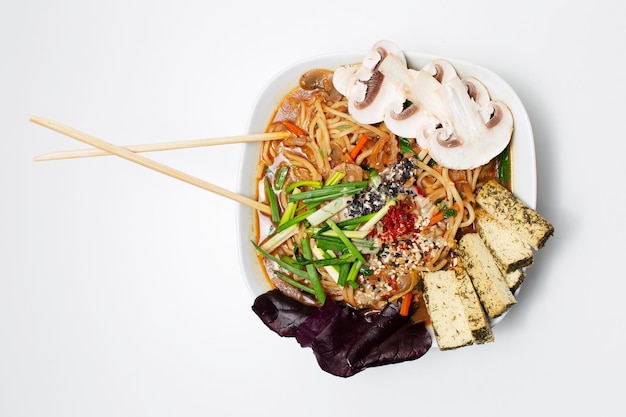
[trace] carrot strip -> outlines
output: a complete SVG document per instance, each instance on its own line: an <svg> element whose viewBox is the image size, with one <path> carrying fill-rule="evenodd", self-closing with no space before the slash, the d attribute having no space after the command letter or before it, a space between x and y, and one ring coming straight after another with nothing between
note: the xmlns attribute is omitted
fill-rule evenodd
<svg viewBox="0 0 626 417"><path fill-rule="evenodd" d="M449 208L438 212L431 217L428 225L429 227L443 220L445 216L445 212L451 209L455 209L458 213L459 207L459 206L455 204Z"/></svg>
<svg viewBox="0 0 626 417"><path fill-rule="evenodd" d="M362 134L359 138L355 146L350 152L349 155L354 161L368 140L368 136L364 134Z"/></svg>
<svg viewBox="0 0 626 417"><path fill-rule="evenodd" d="M292 133L298 136L308 136L308 133L294 123L290 121L286 120L281 121L281 123Z"/></svg>
<svg viewBox="0 0 626 417"><path fill-rule="evenodd" d="M413 294L412 292L408 292L402 297L402 301L400 310L399 314L402 316L407 316L409 313L411 302L412 302Z"/></svg>

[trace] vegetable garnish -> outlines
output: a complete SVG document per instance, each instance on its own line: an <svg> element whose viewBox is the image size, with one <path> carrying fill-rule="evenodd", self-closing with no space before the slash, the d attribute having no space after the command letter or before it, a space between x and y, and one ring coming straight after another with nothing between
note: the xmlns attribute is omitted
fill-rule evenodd
<svg viewBox="0 0 626 417"><path fill-rule="evenodd" d="M297 188L304 187L316 188L320 188L322 187L322 183L318 181L306 180L301 180L303 181L299 181L289 184L285 190L285 192L290 193L295 189Z"/></svg>
<svg viewBox="0 0 626 417"><path fill-rule="evenodd" d="M431 226L445 219L453 216L458 212L459 208L457 204L453 205L449 208L445 208L434 214L430 219L428 226Z"/></svg>
<svg viewBox="0 0 626 417"><path fill-rule="evenodd" d="M355 246L352 242L336 224L336 223L329 219L326 222L331 228L338 236L340 240L344 243L346 247L357 259L363 263L367 262L360 252Z"/></svg>
<svg viewBox="0 0 626 417"><path fill-rule="evenodd" d="M274 262L286 270L290 272L295 275L299 276L306 279L310 279L310 274L306 271L280 259L277 257L272 255L268 252L262 248L253 241L252 242L253 246L265 257Z"/></svg>
<svg viewBox="0 0 626 417"><path fill-rule="evenodd" d="M281 122L289 131L297 136L308 136L308 133L294 123L290 121L286 120L284 120Z"/></svg>
<svg viewBox="0 0 626 417"><path fill-rule="evenodd" d="M332 251L326 250L319 248L316 241L314 240L311 245L312 253L316 260L315 266L322 266L337 283L339 279L340 266L343 265L343 260L339 263L326 264L326 262L331 261L338 261L337 255ZM324 261L324 264L320 264L319 261Z"/></svg>
<svg viewBox="0 0 626 417"><path fill-rule="evenodd" d="M403 316L407 316L409 313L411 302L412 302L413 294L412 292L408 292L402 297L402 301L400 310L399 314Z"/></svg>
<svg viewBox="0 0 626 417"><path fill-rule="evenodd" d="M315 291L315 295L320 304L323 305L326 299L326 295L322 286L316 267L312 263L306 264L306 270L308 274L308 278L312 285ZM305 237L300 240L304 259L312 261L313 259L310 238Z"/></svg>
<svg viewBox="0 0 626 417"><path fill-rule="evenodd" d="M348 196L345 196L334 199L321 207L316 211L306 218L311 226L316 226L324 222L328 219L332 217L342 210L346 208L350 203L350 199Z"/></svg>
<svg viewBox="0 0 626 417"><path fill-rule="evenodd" d="M260 246L264 250L270 252L274 250L283 243L297 233L298 229L298 223L294 223L280 229Z"/></svg>
<svg viewBox="0 0 626 417"><path fill-rule="evenodd" d="M373 183L369 180L341 183L346 173L338 171L323 184L317 181L304 180L293 183L286 187L284 191L272 184L268 176L265 180L265 190L271 206L275 206L273 210L280 216L277 192L287 192L287 205L280 218L277 227L261 245L254 245L261 255L274 262L285 271L274 271L277 277L305 292L313 294L321 305L326 298L317 268L324 268L337 282L340 286L350 285L356 288L359 274L367 275L372 272L366 266L365 254L376 254L380 249L374 240L366 238L377 222L383 218L390 207L396 204L394 200L388 200L379 211L335 223L331 218L347 207L352 200L352 195L362 191ZM305 233L295 245L293 256L280 258L270 253L286 241L293 238L300 230ZM310 283L311 287L294 277L302 278ZM287 176L279 171L277 177ZM375 171L373 176L378 177Z"/></svg>
<svg viewBox="0 0 626 417"><path fill-rule="evenodd" d="M276 178L274 186L275 191L282 190L284 182L287 176L288 170L289 170L287 166L284 165L283 164L276 175Z"/></svg>
<svg viewBox="0 0 626 417"><path fill-rule="evenodd" d="M346 282L350 285L356 288L357 285L356 280L362 264L361 261L357 260L351 265L350 269L346 278Z"/></svg>
<svg viewBox="0 0 626 417"><path fill-rule="evenodd" d="M295 225L297 226L300 223L315 212L315 209L309 209L296 216L295 216L281 224L279 226L276 230L276 233Z"/></svg>
<svg viewBox="0 0 626 417"><path fill-rule="evenodd" d="M341 171L335 171L328 179L325 184L325 186L335 185L337 184L345 177L346 173Z"/></svg>
<svg viewBox="0 0 626 417"><path fill-rule="evenodd" d="M316 206L324 202L345 196L355 194L367 187L369 181L361 181L359 182L343 183L322 187L321 188L308 191L303 191L297 194L291 194L287 197L289 202L296 201L301 201L308 206Z"/></svg>
<svg viewBox="0 0 626 417"><path fill-rule="evenodd" d="M277 196L272 186L268 177L265 177L264 184L265 182L265 191L267 199L268 199L271 212L271 217L273 222L277 223L281 220L281 216Z"/></svg>
<svg viewBox="0 0 626 417"><path fill-rule="evenodd" d="M500 156L499 162L498 171L499 182L505 186L509 186L511 181L511 175L510 150L510 145L505 149Z"/></svg>
<svg viewBox="0 0 626 417"><path fill-rule="evenodd" d="M402 153L406 153L415 154L415 152L411 146L410 143L409 139L400 136L399 141L399 146L400 150Z"/></svg>
<svg viewBox="0 0 626 417"><path fill-rule="evenodd" d="M278 227L279 228L289 221L293 218L296 212L298 207L298 203L294 202L291 202L287 204L279 222ZM297 193L301 191L297 188L293 191Z"/></svg>
<svg viewBox="0 0 626 417"><path fill-rule="evenodd" d="M318 247L325 250L329 250L337 252L343 252L346 248L345 244L338 236L330 236L323 234L316 234L312 236L316 239ZM373 253L378 252L379 248L372 239L350 238L350 240L355 247L362 253Z"/></svg>
<svg viewBox="0 0 626 417"><path fill-rule="evenodd" d="M351 150L349 154L352 159L355 160L367 142L369 138L366 134L362 134L357 141L354 148Z"/></svg>
<svg viewBox="0 0 626 417"><path fill-rule="evenodd" d="M369 233L374 227L389 211L390 207L395 206L397 204L395 200L388 200L381 209L372 216L359 230Z"/></svg>
<svg viewBox="0 0 626 417"><path fill-rule="evenodd" d="M315 295L315 290L312 288L292 278L288 275L283 273L277 270L273 272L280 278L291 285L297 288L310 294Z"/></svg>

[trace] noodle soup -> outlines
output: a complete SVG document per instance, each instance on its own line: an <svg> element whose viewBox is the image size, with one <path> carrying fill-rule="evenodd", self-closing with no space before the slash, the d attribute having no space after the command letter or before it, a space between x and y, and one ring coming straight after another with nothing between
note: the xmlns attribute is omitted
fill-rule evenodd
<svg viewBox="0 0 626 417"><path fill-rule="evenodd" d="M459 260L455 248L461 234L474 230L474 191L489 179L498 179L509 156L508 148L486 165L470 170L451 170L440 166L411 139L399 137L388 130L384 123L373 125L358 123L348 114L348 101L332 87L332 71L315 68L301 74L300 84L284 97L269 124L267 131L288 131L293 135L285 140L263 142L255 175L260 200L268 204L274 199L278 215L274 219L259 213L257 242L261 247L285 229L281 227L291 209L291 218L299 216L304 219L276 244L267 244L265 250L272 255L261 260L271 285L304 303L313 305L324 303L319 293L359 310L381 310L387 303L398 303L403 297L412 301L414 312L427 321L421 297L420 280L421 272L458 268ZM317 283L305 274L295 274L277 264L276 259L292 264L314 265ZM306 219L334 203L340 204L339 209L321 223L312 223ZM358 191L349 190L346 194L336 193L314 199L330 186L336 186L360 184ZM312 196L312 200L296 198L307 193ZM354 247L344 244L347 236ZM304 289L318 286L318 292ZM353 254L355 247L361 256Z"/></svg>
<svg viewBox="0 0 626 417"><path fill-rule="evenodd" d="M536 178L533 136L526 112L516 93L499 77L491 71L473 64L456 60L450 60L459 73L474 75L487 85L492 96L507 103L515 117L515 127L509 149L511 168L511 178L510 187L518 197L533 208L536 198ZM255 133L269 129L285 129L277 123L286 120L296 121L293 104L285 109L286 96L304 94L315 103L315 97L321 92L304 91L296 92L301 77L313 69L322 68L332 70L347 63L358 62L363 58L361 53L322 56L302 61L286 69L269 82L258 97L248 124L248 132ZM276 265L264 258L251 243L264 241L271 229L272 222L249 207L240 205L238 209L238 240L241 264L245 282L251 294L256 297L274 288L276 282L282 286L285 282L277 281L272 276ZM280 165L281 158L277 143L262 151L259 143L244 144L238 190L243 195L264 197L264 186L260 180L267 173L277 173L276 167ZM464 207L462 215L451 216L433 230L438 245L428 257L422 259L416 270L432 265L437 268L454 267L454 255L448 242L456 227L455 238L471 228L471 212L465 208L467 197L463 196ZM404 276L397 287L388 282L384 295L367 294L367 285L372 283L364 279L374 275L362 275L362 293L355 287L338 289L328 278L322 277L322 282L328 285L329 296L362 306L379 306L386 296L388 302L395 295L397 303L403 287L410 280ZM367 160L373 161L370 166L376 168L380 178L392 172L390 162L395 161L389 152L402 147L397 137L395 143L389 140L376 159L372 156L376 152L372 139L354 162L358 165ZM497 161L493 161L488 170L482 169L468 173L447 172L451 180L468 184L461 187L475 187L489 175L495 175ZM422 161L423 180L426 184L422 190L425 195L421 196L415 187L415 194L406 199L402 208L406 208L407 201L412 203L425 197L427 192L435 190L433 179L444 175L443 171ZM436 57L427 54L406 53L410 65L418 69ZM385 132L384 126L353 126L352 139L359 133L366 133L372 137ZM287 154L306 155L309 151L310 158L303 158L309 163L316 161L316 155L310 152L322 152L310 146L300 153L293 150L294 142L287 149ZM329 165L324 172L324 166L312 170L298 169L302 176L291 178L292 183L317 171L321 177L334 168ZM348 136L339 123L329 130L344 133L341 155L356 145L349 140L351 148L345 142ZM298 290L295 295L305 302L316 303L315 297ZM415 286L414 303L420 304L419 286ZM405 161L397 168L415 164L414 157L395 160L409 159L411 164ZM406 249L388 246L388 250L380 254L393 254L395 250ZM335 100L333 105L324 104L330 108L339 109L341 100ZM369 180L370 171L362 167L363 178ZM311 127L310 119L308 124L303 123L300 127L308 132ZM260 163L262 153L272 158ZM304 112L301 120L312 117ZM282 200L286 197L277 193ZM430 190L427 184L433 182ZM414 263L408 265L413 269ZM400 213L407 210L396 210Z"/></svg>

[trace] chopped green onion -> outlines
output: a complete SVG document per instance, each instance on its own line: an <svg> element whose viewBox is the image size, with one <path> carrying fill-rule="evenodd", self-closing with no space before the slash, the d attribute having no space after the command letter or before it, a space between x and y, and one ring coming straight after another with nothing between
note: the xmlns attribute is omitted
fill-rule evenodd
<svg viewBox="0 0 626 417"><path fill-rule="evenodd" d="M499 181L502 185L507 186L511 183L511 171L510 154L510 150L508 145L500 156L499 164L498 169L498 173Z"/></svg>
<svg viewBox="0 0 626 417"><path fill-rule="evenodd" d="M335 171L328 179L325 184L325 186L328 186L337 184L345 177L346 173L341 171Z"/></svg>
<svg viewBox="0 0 626 417"><path fill-rule="evenodd" d="M295 213L297 206L295 203L288 203L288 204L283 213L278 224L278 226L280 226L292 219Z"/></svg>
<svg viewBox="0 0 626 417"><path fill-rule="evenodd" d="M383 207L372 216L359 230L365 232L370 232L374 227L388 212L390 207L396 205L395 200L388 200Z"/></svg>
<svg viewBox="0 0 626 417"><path fill-rule="evenodd" d="M365 264L360 266L359 273L362 275L369 276L373 274L373 270L367 265Z"/></svg>
<svg viewBox="0 0 626 417"><path fill-rule="evenodd" d="M351 199L346 196L342 196L332 201L318 209L313 213L307 217L307 221L314 227L324 222L345 208L350 204Z"/></svg>
<svg viewBox="0 0 626 417"><path fill-rule="evenodd" d="M315 295L315 290L312 288L296 280L281 272L281 271L277 270L273 271L275 275L284 281L297 288L310 294Z"/></svg>
<svg viewBox="0 0 626 417"><path fill-rule="evenodd" d="M305 220L310 215L315 212L315 209L310 209L300 214L295 216L281 224L279 226L276 230L276 233L278 233L285 229L298 224Z"/></svg>
<svg viewBox="0 0 626 417"><path fill-rule="evenodd" d="M342 240L337 236L331 236L324 234L319 235L314 235L315 238L319 247L328 250L332 250L336 252L340 252L345 251L346 247ZM358 250L362 253L376 253L379 249L374 240L362 238L350 238L351 241Z"/></svg>
<svg viewBox="0 0 626 417"><path fill-rule="evenodd" d="M342 195L347 195L351 193L355 193L365 188L369 182L366 181L359 181L361 182L342 183L308 191L304 191L298 194L290 194L288 198L289 201L304 201L321 198L325 198L329 200L333 199Z"/></svg>
<svg viewBox="0 0 626 417"><path fill-rule="evenodd" d="M314 264L307 264L306 269L308 273L308 278L312 285L312 286L315 291L316 298L318 299L319 303L323 305L326 299L326 295L320 281L318 272ZM301 245L302 249L303 257L308 260L313 260L313 258L310 239L306 237L301 239Z"/></svg>
<svg viewBox="0 0 626 417"><path fill-rule="evenodd" d="M352 282L356 282L356 279L360 270L361 264L362 263L358 260L352 264L347 277L346 280L348 283Z"/></svg>
<svg viewBox="0 0 626 417"><path fill-rule="evenodd" d="M370 231L366 230L357 230L345 229L341 229L344 235L350 239L365 239L369 235ZM328 230L323 231L325 232L320 232L319 235L328 236L333 236L335 237L339 235L333 230L332 229Z"/></svg>
<svg viewBox="0 0 626 417"><path fill-rule="evenodd" d="M298 263L292 258L288 256L285 255L280 258L283 262L284 262L296 267L298 266Z"/></svg>
<svg viewBox="0 0 626 417"><path fill-rule="evenodd" d="M275 184L274 186L275 190L281 190L283 186L288 172L288 167L284 165L282 165L276 177Z"/></svg>
<svg viewBox="0 0 626 417"><path fill-rule="evenodd" d="M377 213L369 213L369 214L347 219L339 222L336 222L337 226L344 230L354 230L353 227L356 227L363 223L365 223L373 217ZM322 233L330 229L330 227L324 224L317 233Z"/></svg>
<svg viewBox="0 0 626 417"><path fill-rule="evenodd" d="M337 282L338 285L343 288L346 284L347 280L347 278L351 269L351 263L348 263L340 265L339 270L339 276Z"/></svg>
<svg viewBox="0 0 626 417"><path fill-rule="evenodd" d="M356 258L363 263L367 262L363 256L355 246L339 227L329 218L326 222L331 228L333 230L337 233L338 236L348 249Z"/></svg>
<svg viewBox="0 0 626 417"><path fill-rule="evenodd" d="M276 223L280 221L281 216L277 196L271 185L268 177L265 177L264 184L265 182L265 188L266 196L268 199L271 213L271 217L272 221Z"/></svg>
<svg viewBox="0 0 626 417"><path fill-rule="evenodd" d="M377 170L372 168L371 170L370 168L369 182L371 186L375 189L379 189L378 188L382 182L382 180Z"/></svg>
<svg viewBox="0 0 626 417"><path fill-rule="evenodd" d="M352 195L353 195L361 191L360 189L352 189L340 192L337 192L323 196L303 200L303 203L309 207L317 207L321 204L328 201L338 199Z"/></svg>
<svg viewBox="0 0 626 417"><path fill-rule="evenodd" d="M267 258L293 274L301 277L307 279L309 278L309 273L299 268L294 266L289 263L283 261L277 257L272 255L268 252L262 248L253 241L251 241L253 245L261 254Z"/></svg>
<svg viewBox="0 0 626 417"><path fill-rule="evenodd" d="M415 154L415 152L411 146L408 138L401 137L400 139L399 137L399 147L402 153L408 153Z"/></svg>
<svg viewBox="0 0 626 417"><path fill-rule="evenodd" d="M452 208L448 209L446 209L443 216L444 218L445 219L449 218L457 214L457 210Z"/></svg>
<svg viewBox="0 0 626 417"><path fill-rule="evenodd" d="M317 240L317 246L321 249L329 251L340 252L346 249L345 245L339 238L335 236L315 235L315 239Z"/></svg>
<svg viewBox="0 0 626 417"><path fill-rule="evenodd" d="M337 258L334 252L330 252L320 249L316 244L312 244L312 252L314 256L318 260L329 260L331 259L336 260ZM325 265L327 264L321 265L316 262L315 266L322 266L333 279L337 282L339 275L339 267L334 265Z"/></svg>
<svg viewBox="0 0 626 417"><path fill-rule="evenodd" d="M351 254L344 254L339 257L332 257L320 259L316 259L311 261L307 261L302 264L305 266L311 264L318 266L324 267L331 266L335 266L347 263L355 262L355 257Z"/></svg>
<svg viewBox="0 0 626 417"><path fill-rule="evenodd" d="M294 266L302 267L306 267L308 265L312 265L322 267L332 266L336 266L341 265L347 263L351 263L355 261L355 257L349 253L334 257L329 257L325 258L323 254L328 252L320 252L319 255L320 259L315 259L309 260L301 257L297 260L290 258L292 260L286 262ZM318 256L314 251L314 247L312 244L312 250L313 256Z"/></svg>
<svg viewBox="0 0 626 417"><path fill-rule="evenodd" d="M294 235L295 235L298 230L298 225L299 224L295 223L278 231L263 243L261 246L265 251L271 252L283 243Z"/></svg>
<svg viewBox="0 0 626 417"><path fill-rule="evenodd" d="M304 187L321 188L323 184L319 181L307 180L301 180L303 181L299 181L289 184L285 190L287 193L291 193L295 188Z"/></svg>

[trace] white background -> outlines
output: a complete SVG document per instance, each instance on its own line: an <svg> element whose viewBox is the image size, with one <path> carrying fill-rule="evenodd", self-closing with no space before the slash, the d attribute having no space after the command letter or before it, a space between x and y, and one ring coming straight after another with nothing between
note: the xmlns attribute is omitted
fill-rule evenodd
<svg viewBox="0 0 626 417"><path fill-rule="evenodd" d="M303 2L272 0L250 2L21 0L1 3L0 14L0 416L151 416L468 415L619 415L623 410L626 341L624 319L624 166L626 106L624 11L619 1L415 1ZM326 53L365 51L378 39L391 39L404 49L470 61L494 70L517 91L532 121L537 155L538 211L555 225L555 235L537 255L515 306L495 330L496 343L446 352L433 349L417 361L367 370L346 380L321 372L311 351L269 332L251 310L252 299L242 280L236 249L236 203L116 157L34 163L33 157L51 151L85 147L80 143L29 122L31 115L44 116L120 145L243 134L255 98L269 79L295 61ZM236 190L241 145L228 146L150 154L152 158L228 189Z"/></svg>

